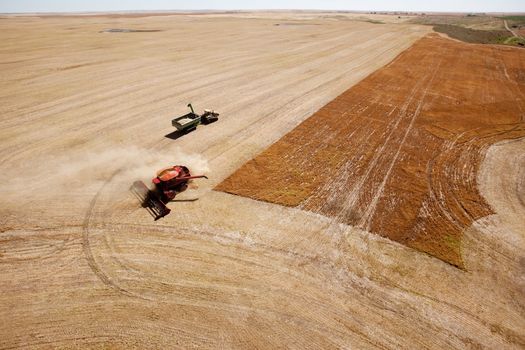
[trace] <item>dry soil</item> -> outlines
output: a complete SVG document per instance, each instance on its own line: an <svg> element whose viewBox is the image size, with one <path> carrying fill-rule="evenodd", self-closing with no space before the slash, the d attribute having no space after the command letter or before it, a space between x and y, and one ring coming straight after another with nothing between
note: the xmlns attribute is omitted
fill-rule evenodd
<svg viewBox="0 0 525 350"><path fill-rule="evenodd" d="M213 187L351 86L388 63L431 29L409 24L377 24L301 13L215 15L56 17L1 17L0 22L0 162L0 349L95 348L243 348L436 348L519 348L525 345L523 230L518 214L523 212L522 196L513 194L517 185L522 187L523 142L491 146L480 173L480 192L493 207L495 213L475 221L464 236L462 254L464 271L398 243L319 214L213 191ZM127 189L135 179L148 179L158 168L175 163L185 164L210 176L210 181L199 181L199 189L185 192L179 199L200 199L194 202L171 202L172 214L155 223ZM219 121L178 139L163 137L173 131L169 119L185 113L189 101L199 110L212 107L222 113ZM103 30L119 28L159 32L108 33Z"/></svg>

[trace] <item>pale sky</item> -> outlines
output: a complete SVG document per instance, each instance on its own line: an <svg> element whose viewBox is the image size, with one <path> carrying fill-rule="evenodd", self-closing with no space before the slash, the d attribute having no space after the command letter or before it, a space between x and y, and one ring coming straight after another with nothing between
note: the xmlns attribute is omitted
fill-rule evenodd
<svg viewBox="0 0 525 350"><path fill-rule="evenodd" d="M0 13L15 12L68 12L101 11L157 10L182 10L217 9L223 10L230 9L316 9L339 10L372 11L399 11L454 12L525 12L525 0L502 0L498 1L480 0L444 0L438 1L406 0L283 0L262 0L258 1L238 0L133 0L0 0Z"/></svg>

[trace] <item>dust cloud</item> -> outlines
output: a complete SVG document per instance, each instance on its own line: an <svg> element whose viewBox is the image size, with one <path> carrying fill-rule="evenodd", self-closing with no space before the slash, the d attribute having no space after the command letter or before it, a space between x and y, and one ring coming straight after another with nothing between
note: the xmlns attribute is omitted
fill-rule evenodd
<svg viewBox="0 0 525 350"><path fill-rule="evenodd" d="M98 152L74 151L58 155L48 155L33 159L12 169L7 169L0 174L0 192L4 200L16 198L30 198L36 195L52 195L58 192L75 192L92 191L111 179L123 188L128 187L136 180L143 180L147 185L156 174L156 171L166 167L179 164L187 166L193 174L206 174L209 170L208 163L206 159L199 155L186 153L179 149L168 152L154 152L140 147L117 147Z"/></svg>

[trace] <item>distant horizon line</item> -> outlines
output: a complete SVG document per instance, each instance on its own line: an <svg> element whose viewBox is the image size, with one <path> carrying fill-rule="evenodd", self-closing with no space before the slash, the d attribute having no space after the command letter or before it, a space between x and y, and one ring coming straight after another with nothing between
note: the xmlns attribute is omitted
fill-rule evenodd
<svg viewBox="0 0 525 350"><path fill-rule="evenodd" d="M167 10L163 9L153 10L118 10L96 11L35 11L13 12L0 12L0 15L44 14L106 14L104 13L112 14L119 13L123 14L128 13L183 13L206 12L222 13L235 12L320 12L349 13L376 14L397 14L401 13L412 14L481 14L525 14L525 11L503 11L499 12L489 11L443 11L407 10L345 10L323 9L286 9L281 9L195 9L191 10L185 9L171 9Z"/></svg>

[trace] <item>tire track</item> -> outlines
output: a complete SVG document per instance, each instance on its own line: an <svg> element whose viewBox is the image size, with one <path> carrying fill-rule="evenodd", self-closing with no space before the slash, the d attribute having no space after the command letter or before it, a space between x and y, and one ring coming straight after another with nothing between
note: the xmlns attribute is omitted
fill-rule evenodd
<svg viewBox="0 0 525 350"><path fill-rule="evenodd" d="M93 219L95 207L100 196L108 184L112 181L114 177L122 171L122 169L117 169L110 177L107 181L102 184L100 188L92 199L90 203L83 222L83 232L82 243L83 251L89 266L92 271L103 284L124 295L132 297L137 297L145 300L146 298L131 292L121 286L117 283L108 275L104 271L97 262L93 253L90 240L90 227Z"/></svg>

